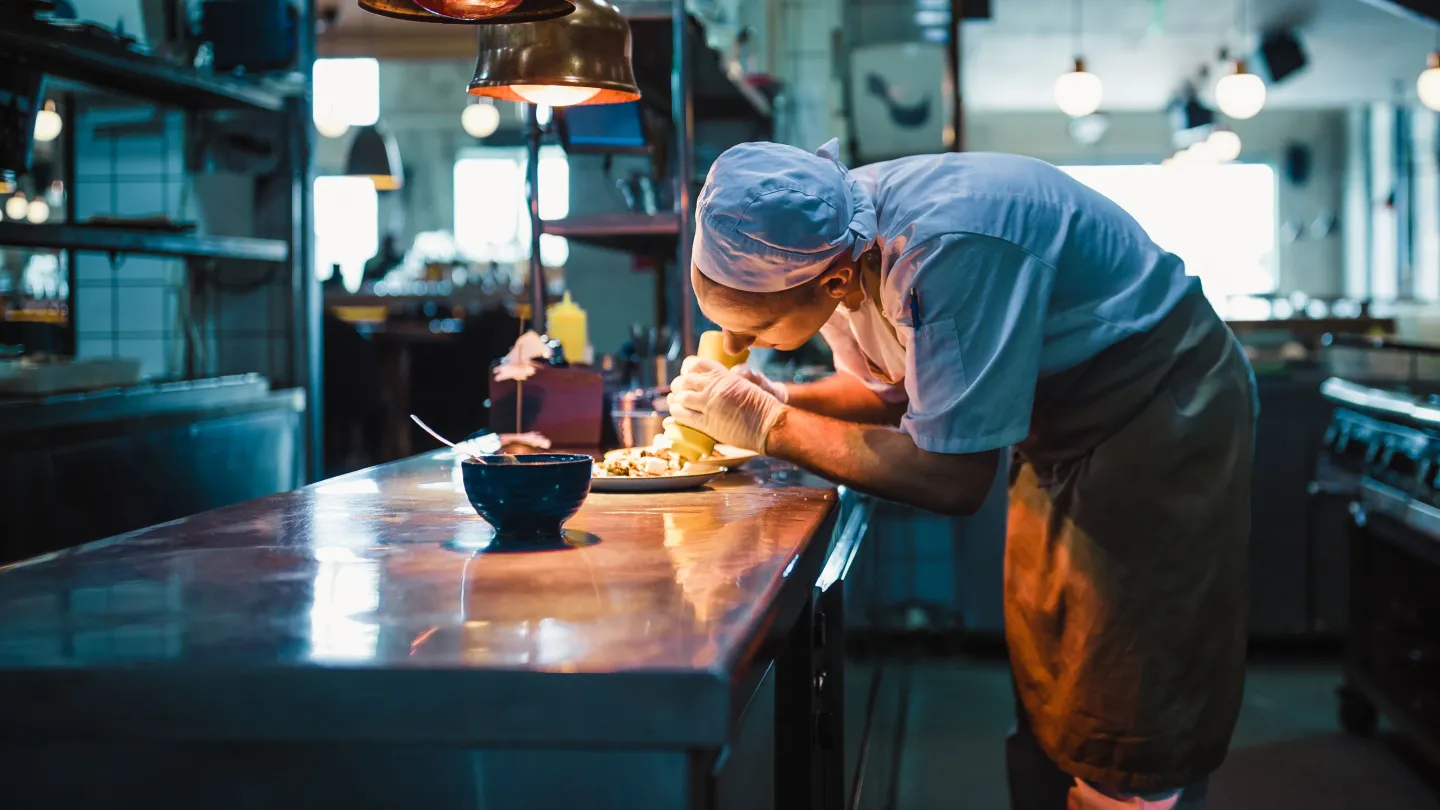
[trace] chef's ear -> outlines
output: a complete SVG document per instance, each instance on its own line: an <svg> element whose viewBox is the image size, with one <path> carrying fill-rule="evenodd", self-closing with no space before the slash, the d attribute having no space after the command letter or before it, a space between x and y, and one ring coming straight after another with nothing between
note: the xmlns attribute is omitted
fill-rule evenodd
<svg viewBox="0 0 1440 810"><path fill-rule="evenodd" d="M853 262L845 261L841 259L834 262L825 270L817 280L819 291L822 297L839 300L845 298L850 292L857 273L857 267Z"/></svg>

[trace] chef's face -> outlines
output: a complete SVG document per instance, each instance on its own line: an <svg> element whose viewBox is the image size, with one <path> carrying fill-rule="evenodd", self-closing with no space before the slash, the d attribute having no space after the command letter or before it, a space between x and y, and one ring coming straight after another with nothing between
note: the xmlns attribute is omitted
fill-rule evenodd
<svg viewBox="0 0 1440 810"><path fill-rule="evenodd" d="M754 293L738 291L710 280L692 266L692 281L701 311L723 330L726 352L735 355L750 347L779 349L789 351L800 348L815 336L858 282L853 263L840 259L818 278L796 288L775 293Z"/></svg>

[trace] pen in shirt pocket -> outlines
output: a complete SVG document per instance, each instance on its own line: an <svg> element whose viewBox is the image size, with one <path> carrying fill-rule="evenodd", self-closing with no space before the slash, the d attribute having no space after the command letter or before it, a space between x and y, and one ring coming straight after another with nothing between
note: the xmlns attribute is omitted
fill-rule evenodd
<svg viewBox="0 0 1440 810"><path fill-rule="evenodd" d="M909 290L909 306L912 329L919 329L921 325L921 313L917 290L912 286Z"/></svg>

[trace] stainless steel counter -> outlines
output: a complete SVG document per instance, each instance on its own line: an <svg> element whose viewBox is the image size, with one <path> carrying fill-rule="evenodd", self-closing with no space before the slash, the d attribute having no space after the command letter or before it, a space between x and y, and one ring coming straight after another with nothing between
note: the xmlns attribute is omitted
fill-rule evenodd
<svg viewBox="0 0 1440 810"><path fill-rule="evenodd" d="M466 503L453 457L431 454L155 527L0 569L0 690L28 699L0 701L0 743L211 743L277 745L424 744L469 749L636 749L680 753L692 787L701 756L712 776L767 681L775 681L777 711L775 736L813 741L816 718L832 696L815 695L814 675L843 640L837 626L829 642L817 606L841 582L863 534L868 506L847 493L844 517L835 487L774 462L724 477L699 493L592 495L568 528L575 547L547 552L497 553L486 550L489 528ZM802 782L774 790L817 807L822 756L776 740L776 748L809 771ZM716 792L686 790L685 806L716 805Z"/></svg>

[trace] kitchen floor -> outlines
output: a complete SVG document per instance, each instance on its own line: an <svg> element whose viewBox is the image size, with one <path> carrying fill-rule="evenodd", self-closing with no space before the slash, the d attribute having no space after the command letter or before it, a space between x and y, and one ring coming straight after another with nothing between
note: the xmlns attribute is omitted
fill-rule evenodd
<svg viewBox="0 0 1440 810"><path fill-rule="evenodd" d="M1338 726L1334 692L1341 678L1338 665L1282 662L1251 665L1244 705L1230 756L1212 781L1206 810L1440 810L1440 774L1428 774L1399 740L1383 731L1372 741L1348 737ZM876 699L876 739L903 739L901 747L872 746L860 806L885 810L1009 810L1002 743L1013 714L1007 664L999 659L964 659L885 663ZM850 677L847 693L863 707L873 669L858 669ZM859 729L855 727L846 741L858 748Z"/></svg>

